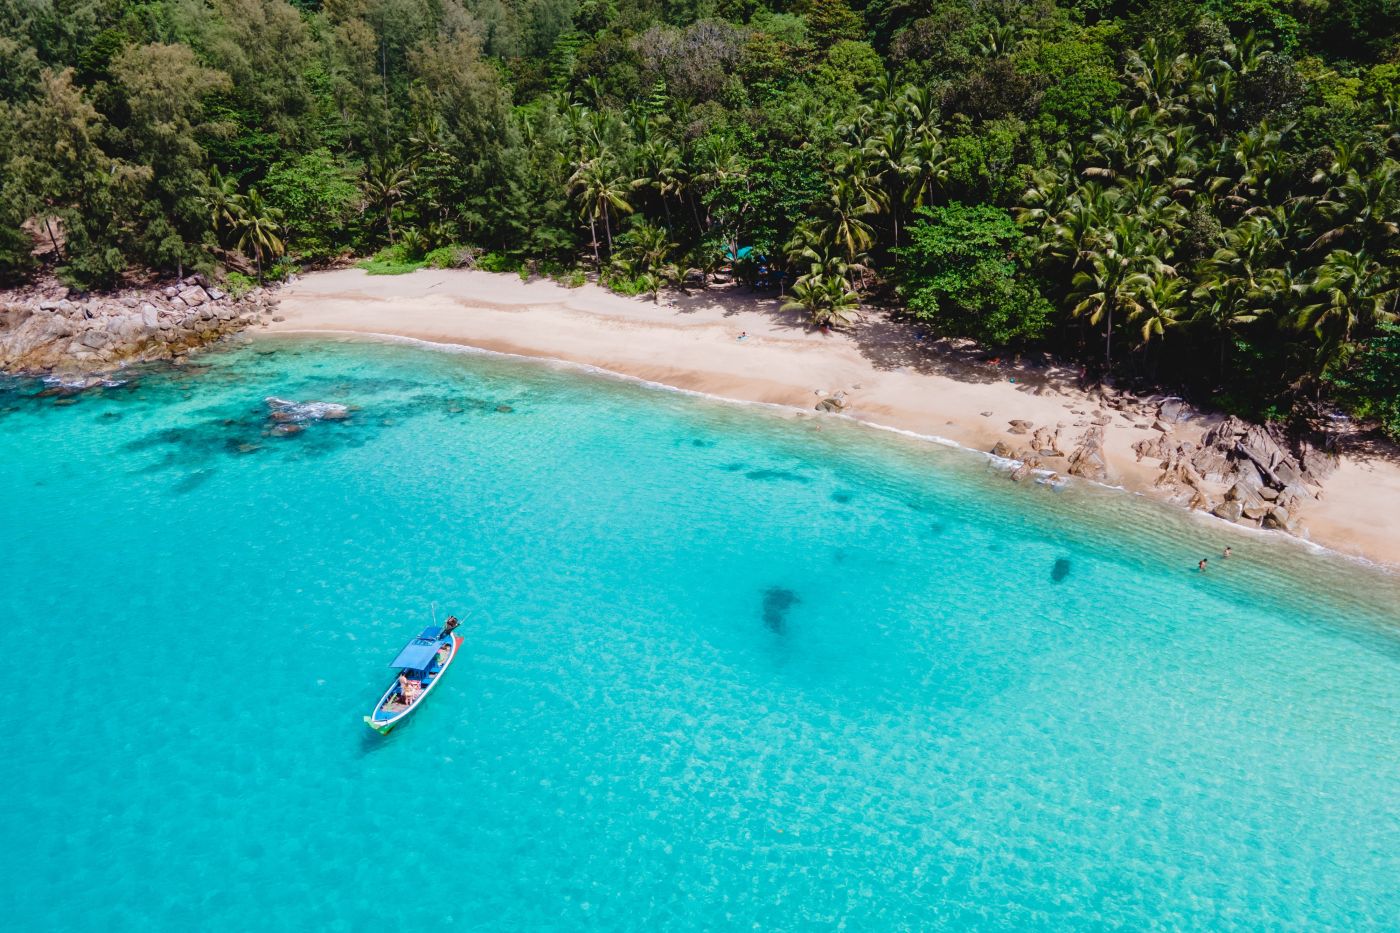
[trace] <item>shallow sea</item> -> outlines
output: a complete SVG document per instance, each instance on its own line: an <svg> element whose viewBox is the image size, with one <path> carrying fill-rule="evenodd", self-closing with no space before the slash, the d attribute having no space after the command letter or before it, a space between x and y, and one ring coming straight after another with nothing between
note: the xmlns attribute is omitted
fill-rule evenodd
<svg viewBox="0 0 1400 933"><path fill-rule="evenodd" d="M12 691L0 743L0 915L11 930L687 929L1394 929L1400 925L1400 593L1397 578L1281 540L1248 537L1108 489L1016 487L978 456L844 422L710 401L534 363L399 345L279 340L203 357L191 371L143 370L121 385L71 396L41 396L34 381L0 386L0 659ZM382 738L360 722L391 676L386 662L433 613L465 616L466 652L408 725ZM352 404L348 421L315 423L294 437L267 436L266 395ZM1230 543L1237 555L1197 574L1196 561Z"/></svg>

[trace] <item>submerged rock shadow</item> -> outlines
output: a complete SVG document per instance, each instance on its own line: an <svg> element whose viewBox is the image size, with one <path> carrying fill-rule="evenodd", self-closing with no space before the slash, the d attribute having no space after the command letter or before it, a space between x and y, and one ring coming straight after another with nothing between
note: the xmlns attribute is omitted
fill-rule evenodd
<svg viewBox="0 0 1400 933"><path fill-rule="evenodd" d="M787 633L787 617L792 607L801 603L801 598L795 591L779 586L773 586L764 591L762 603L762 617L765 627L774 634L783 635Z"/></svg>

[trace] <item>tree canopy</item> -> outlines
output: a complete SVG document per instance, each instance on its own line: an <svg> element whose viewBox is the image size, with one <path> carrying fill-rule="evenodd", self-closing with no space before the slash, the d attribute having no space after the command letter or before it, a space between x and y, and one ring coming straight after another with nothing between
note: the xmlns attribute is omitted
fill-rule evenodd
<svg viewBox="0 0 1400 933"><path fill-rule="evenodd" d="M294 265L389 249L399 261L420 261L433 250L574 276L587 267L618 290L644 294L729 264L754 284L781 288L816 320L840 326L860 303L887 303L941 333L1052 350L1122 376L1183 388L1255 415L1328 396L1378 418L1400 298L1400 12L1394 4L1281 0L1022 0L897 2L883 0L221 0L0 0L0 278L23 278L44 260L76 287L110 286L135 269L179 271L242 263L273 276Z"/></svg>

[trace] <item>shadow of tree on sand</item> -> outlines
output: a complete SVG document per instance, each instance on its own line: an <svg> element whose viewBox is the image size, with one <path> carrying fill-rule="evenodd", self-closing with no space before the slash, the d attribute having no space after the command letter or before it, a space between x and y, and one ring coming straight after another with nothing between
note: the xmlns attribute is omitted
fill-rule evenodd
<svg viewBox="0 0 1400 933"><path fill-rule="evenodd" d="M1074 369L1041 353L1022 358L994 349L982 347L971 341L936 337L916 322L899 319L882 310L866 310L845 331L864 357L879 371L907 370L927 375L939 375L962 382L984 384L1006 381L1013 382L1019 392L1036 395L1077 395L1079 379Z"/></svg>
<svg viewBox="0 0 1400 933"><path fill-rule="evenodd" d="M1029 394L1077 394L1078 374L1074 369L1044 356L1014 360L1006 353L978 346L974 342L935 337L917 322L900 319L879 308L865 308L847 326L821 334L801 310L782 310L783 297L770 292L761 292L742 286L719 286L683 293L671 293L667 304L679 315L718 312L723 318L755 313L780 332L801 333L814 340L850 341L861 355L879 371L905 370L928 375L938 375L964 382L986 384L1013 379L1018 390Z"/></svg>

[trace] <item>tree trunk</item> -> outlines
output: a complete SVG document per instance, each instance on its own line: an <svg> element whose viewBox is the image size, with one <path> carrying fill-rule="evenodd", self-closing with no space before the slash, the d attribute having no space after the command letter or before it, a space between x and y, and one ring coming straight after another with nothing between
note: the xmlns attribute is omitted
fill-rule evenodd
<svg viewBox="0 0 1400 933"><path fill-rule="evenodd" d="M664 194L660 197L666 220L666 227L669 234L672 229L673 223L668 201Z"/></svg>
<svg viewBox="0 0 1400 933"><path fill-rule="evenodd" d="M1107 317L1106 344L1106 367L1111 373L1112 365L1112 342L1113 320L1113 307L1111 303L1108 308Z"/></svg>
<svg viewBox="0 0 1400 933"><path fill-rule="evenodd" d="M893 245L896 250L899 246L900 208L903 199L899 196L902 194L901 187L897 185L892 206L893 228Z"/></svg>
<svg viewBox="0 0 1400 933"><path fill-rule="evenodd" d="M696 207L693 192L690 192L690 196L687 200L696 226L697 235L703 237L704 233L704 228L701 223L697 208Z"/></svg>
<svg viewBox="0 0 1400 933"><path fill-rule="evenodd" d="M611 234L609 212L605 204L603 212L603 218L605 226L605 232L609 254L611 259L613 252L613 244Z"/></svg>
<svg viewBox="0 0 1400 933"><path fill-rule="evenodd" d="M44 220L45 228L48 234L57 258L61 261L65 258L62 249L59 245L52 227L52 218L46 216Z"/></svg>
<svg viewBox="0 0 1400 933"><path fill-rule="evenodd" d="M595 256L595 271L601 272L601 262L598 247L598 242L596 234L596 216L590 213L590 228L592 245Z"/></svg>

